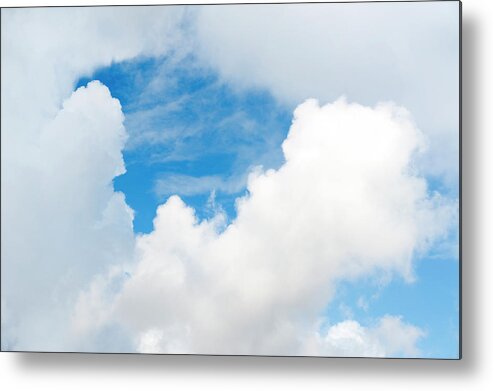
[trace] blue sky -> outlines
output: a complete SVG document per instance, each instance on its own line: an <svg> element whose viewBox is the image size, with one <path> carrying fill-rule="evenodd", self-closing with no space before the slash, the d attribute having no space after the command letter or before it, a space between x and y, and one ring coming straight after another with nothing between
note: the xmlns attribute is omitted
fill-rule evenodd
<svg viewBox="0 0 493 391"><path fill-rule="evenodd" d="M388 284L382 284L370 278L356 283L344 282L339 284L335 295L335 299L328 308L328 316L331 321L338 322L348 317L348 309L349 315L363 324L370 324L375 318L390 313L402 314L411 323L418 325L425 330L427 336L418 343L425 357L440 358L450 358L457 357L459 352L458 338L459 296L458 262L447 259L437 260L429 259L425 257L418 262L415 271L416 281L409 283L398 277Z"/></svg>
<svg viewBox="0 0 493 391"><path fill-rule="evenodd" d="M229 219L233 219L236 213L234 203L236 198L244 194L246 186L246 176L254 167L277 168L283 163L281 144L286 136L290 125L293 107L279 105L267 91L259 89L236 91L221 80L212 70L199 67L193 58L187 58L176 64L165 57L159 58L145 58L114 64L78 81L75 88L85 85L90 80L99 80L111 90L113 96L120 100L126 120L125 125L130 137L124 155L127 173L115 179L115 188L124 192L128 203L136 212L134 226L136 233L149 233L152 229L152 222L158 205L175 193L179 194L189 206L194 207L199 218L211 217L210 196L214 189L215 203L226 211ZM198 178L209 177L219 178L224 187L210 180L196 195L194 191L156 190L157 181L171 177L181 176Z"/></svg>

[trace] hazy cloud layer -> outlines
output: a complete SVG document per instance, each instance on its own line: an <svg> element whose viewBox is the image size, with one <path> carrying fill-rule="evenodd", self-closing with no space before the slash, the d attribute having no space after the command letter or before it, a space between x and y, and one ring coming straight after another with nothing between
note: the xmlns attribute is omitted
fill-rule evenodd
<svg viewBox="0 0 493 391"><path fill-rule="evenodd" d="M459 2L411 2L403 3L342 4L269 5L202 7L196 12L197 52L204 62L210 64L220 71L221 75L239 88L267 88L281 101L293 106L308 98L316 98L323 102L333 101L342 95L366 105L373 105L382 100L391 100L406 107L412 112L419 127L429 139L429 152L421 156L420 167L427 174L437 177L453 189L457 187L458 169L459 35Z"/></svg>

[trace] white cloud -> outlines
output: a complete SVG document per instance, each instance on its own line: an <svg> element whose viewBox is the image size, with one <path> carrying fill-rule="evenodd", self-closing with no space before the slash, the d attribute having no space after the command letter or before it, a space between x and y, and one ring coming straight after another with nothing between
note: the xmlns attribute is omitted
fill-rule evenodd
<svg viewBox="0 0 493 391"><path fill-rule="evenodd" d="M347 103L343 100L320 107L315 100L309 100L296 109L292 126L283 146L286 163L278 170L258 171L251 174L248 183L249 195L237 201L237 219L222 231L222 218L198 222L192 210L175 195L159 207L152 232L137 239L136 264L115 300L108 308L112 320L122 325L129 335L134 335L134 345L146 351L177 353L296 354L303 352L321 313L328 304L337 281L382 272L399 274L412 280L412 260L434 241L446 234L456 205L428 192L425 180L417 175L413 167L413 158L423 147L423 139L404 109L386 103L372 108ZM421 334L418 329L390 317L383 318L375 329L367 330L352 322L332 326L320 349L348 354L416 354L415 343ZM349 330L349 350L343 352L337 343L341 330ZM396 340L385 337L382 332L388 327L397 330Z"/></svg>

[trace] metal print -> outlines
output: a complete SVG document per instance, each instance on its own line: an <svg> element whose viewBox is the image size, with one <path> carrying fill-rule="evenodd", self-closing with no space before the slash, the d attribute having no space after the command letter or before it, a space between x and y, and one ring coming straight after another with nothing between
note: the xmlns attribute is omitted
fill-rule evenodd
<svg viewBox="0 0 493 391"><path fill-rule="evenodd" d="M2 8L1 13L1 349L5 351L313 356L338 357L460 358L460 3L456 1L420 2L81 7Z"/></svg>

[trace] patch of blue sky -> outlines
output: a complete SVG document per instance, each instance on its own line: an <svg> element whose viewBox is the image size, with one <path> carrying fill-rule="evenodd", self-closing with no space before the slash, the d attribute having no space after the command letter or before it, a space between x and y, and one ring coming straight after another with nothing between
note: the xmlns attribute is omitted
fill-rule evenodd
<svg viewBox="0 0 493 391"><path fill-rule="evenodd" d="M438 193L442 196L446 197L450 199L458 199L459 193L458 178L456 183L452 184L452 185L442 178L437 176L426 176L428 190L431 194Z"/></svg>
<svg viewBox="0 0 493 391"><path fill-rule="evenodd" d="M284 162L280 146L289 129L293 109L279 105L268 92L261 90L238 91L222 82L214 72L200 67L191 56L177 61L171 57L158 58L143 58L114 64L78 81L76 87L87 84L90 80L98 79L109 88L113 96L120 100L125 117L125 124L129 137L124 154L127 173L115 179L115 187L126 195L127 202L136 212L134 226L136 232L150 232L157 206L173 194L179 194L186 203L195 209L199 219L210 217L210 207L208 203L211 192L215 190L215 201L227 214L230 219L235 217L234 200L244 194L247 174L253 167L261 165L265 168L277 168ZM166 186L156 193L156 183L172 180L177 176L184 178L217 178L207 187L207 180L200 182L200 191L180 192L179 188L167 193Z"/></svg>
<svg viewBox="0 0 493 391"><path fill-rule="evenodd" d="M421 328L426 334L417 345L424 357L443 358L457 358L459 353L459 262L449 259L430 259L426 257L416 262L415 273L416 279L412 282L406 282L403 278L394 276L392 280L387 283L376 277L368 277L364 279L355 281L346 281L338 283L334 296L325 314L330 325L351 318L366 326L371 325L379 318L387 314L401 316L403 321Z"/></svg>

